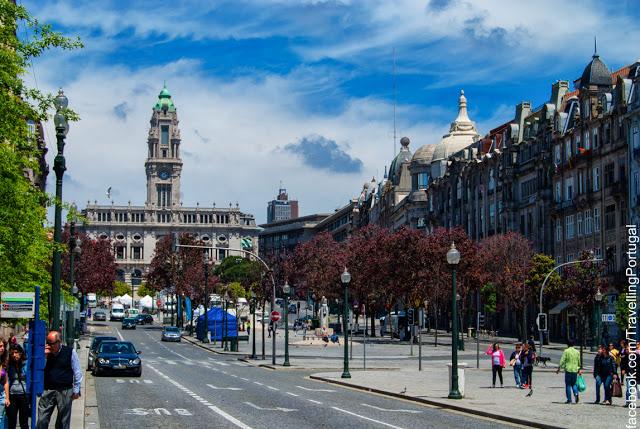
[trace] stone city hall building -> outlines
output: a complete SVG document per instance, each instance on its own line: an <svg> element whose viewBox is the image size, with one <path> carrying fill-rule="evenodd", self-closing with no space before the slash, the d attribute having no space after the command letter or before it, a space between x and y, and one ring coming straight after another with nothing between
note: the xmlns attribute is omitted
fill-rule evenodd
<svg viewBox="0 0 640 429"><path fill-rule="evenodd" d="M389 173L380 183L366 183L358 201L360 224L375 223L394 229L404 226L432 231L436 228L462 226L472 239L479 240L494 234L516 230L532 241L535 251L553 256L558 264L578 259L582 251L590 251L607 262L606 274L610 288L603 292L603 313L614 313L618 291L625 289L624 268L626 264L626 226L628 217L638 220L640 139L638 133L638 81L640 61L612 73L596 52L571 90L568 81L558 81L552 84L549 100L534 109L528 101L517 104L514 119L496 127L482 138L467 114L467 100L462 92L459 101L459 114L439 144L422 146L412 155L409 150L409 139L403 140L401 151L392 163ZM575 336L577 319L565 301L549 310L552 337ZM509 332L515 321L505 312L500 323ZM609 334L616 334L616 323L605 323Z"/></svg>
<svg viewBox="0 0 640 429"><path fill-rule="evenodd" d="M147 198L144 206L121 206L90 204L83 211L86 220L82 228L91 237L112 240L117 266L117 278L134 286L139 285L147 272L158 240L175 232L180 234L187 233L218 249L207 249L206 254L217 262L229 255L243 255L234 249L257 250L259 229L256 225L253 215L242 212L238 206L216 207L214 202L211 207L183 207L180 198L180 182L183 164L180 153L181 139L177 111L166 85L160 93L152 111L147 142L148 156L145 162Z"/></svg>

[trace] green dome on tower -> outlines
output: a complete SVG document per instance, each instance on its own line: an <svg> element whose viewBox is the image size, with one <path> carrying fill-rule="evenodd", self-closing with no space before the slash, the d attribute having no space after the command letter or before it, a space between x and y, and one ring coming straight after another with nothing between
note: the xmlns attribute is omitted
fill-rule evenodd
<svg viewBox="0 0 640 429"><path fill-rule="evenodd" d="M166 86L166 82L165 81L163 88L160 92L158 96L158 100L153 109L157 111L166 110L171 112L175 112L175 106L172 101L170 93Z"/></svg>

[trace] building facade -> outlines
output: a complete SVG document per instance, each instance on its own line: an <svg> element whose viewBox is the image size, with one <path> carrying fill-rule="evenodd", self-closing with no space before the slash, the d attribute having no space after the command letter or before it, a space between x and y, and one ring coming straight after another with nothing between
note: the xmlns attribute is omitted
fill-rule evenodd
<svg viewBox="0 0 640 429"><path fill-rule="evenodd" d="M260 225L262 229L259 234L259 249L261 258L268 259L285 252L292 252L298 244L311 240L316 233L316 228L318 224L330 216L329 214L315 214L291 219L278 221L268 224Z"/></svg>
<svg viewBox="0 0 640 429"><path fill-rule="evenodd" d="M276 221L294 219L299 216L298 204L298 200L289 200L288 197L287 190L281 187L275 200L269 201L267 209L267 223L269 224Z"/></svg>
<svg viewBox="0 0 640 429"><path fill-rule="evenodd" d="M165 86L160 93L157 102L153 108L147 142L148 154L145 164L147 197L144 205L136 206L129 204L125 206L101 205L88 203L83 212L85 219L83 229L92 238L111 239L117 264L117 279L134 286L141 284L153 257L157 241L166 235L187 233L218 249L207 249L206 254L217 262L229 255L243 255L238 249L257 251L259 229L256 225L253 215L242 212L237 204L224 207L209 206L183 207L180 197L180 185L183 163L180 153L181 141L177 110L169 92Z"/></svg>

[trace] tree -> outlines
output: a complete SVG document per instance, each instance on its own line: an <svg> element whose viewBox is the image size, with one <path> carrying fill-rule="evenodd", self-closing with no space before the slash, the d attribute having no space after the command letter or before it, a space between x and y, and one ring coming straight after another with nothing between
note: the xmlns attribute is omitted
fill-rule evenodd
<svg viewBox="0 0 640 429"><path fill-rule="evenodd" d="M618 297L616 302L616 306L615 313L616 323L620 332L624 332L625 335L628 328L629 308L629 304L626 300L626 293L621 293Z"/></svg>
<svg viewBox="0 0 640 429"><path fill-rule="evenodd" d="M46 230L43 226L46 222L46 195L29 181L24 172L29 169L37 176L40 172L39 158L42 153L38 145L38 140L29 129L27 119L37 123L46 119L48 110L52 107L53 96L28 87L23 79L31 62L37 57L53 48L70 49L81 47L81 41L68 39L35 20L23 6L17 6L13 1L1 1L0 6L0 137L0 223L0 291L33 291L36 284L42 287L42 317L47 318L47 296L50 290L50 278L49 269L53 245L48 239ZM28 37L17 38L19 24L28 27ZM77 118L70 110L67 116L71 119Z"/></svg>
<svg viewBox="0 0 640 429"><path fill-rule="evenodd" d="M334 240L331 234L326 231L317 235L310 241L299 244L295 250L295 255L293 261L284 260L282 272L286 274L297 272L295 287L297 293L303 294L312 289L319 298L324 295L327 299L337 298L341 297L340 275L344 269L346 260L342 246Z"/></svg>
<svg viewBox="0 0 640 429"><path fill-rule="evenodd" d="M503 297L512 309L522 316L519 332L522 342L527 340L527 306L530 301L532 294L527 282L532 266L533 250L531 242L517 232L509 232L505 234L499 234L488 237L482 241L481 246L482 259L485 265L487 275L497 288L498 295Z"/></svg>
<svg viewBox="0 0 640 429"><path fill-rule="evenodd" d="M143 297L148 295L149 296L154 297L157 292L157 291L147 286L146 282L143 282L138 288L137 292L138 296Z"/></svg>
<svg viewBox="0 0 640 429"><path fill-rule="evenodd" d="M120 281L115 281L114 283L113 292L115 296L122 296L131 292L131 286L124 282Z"/></svg>

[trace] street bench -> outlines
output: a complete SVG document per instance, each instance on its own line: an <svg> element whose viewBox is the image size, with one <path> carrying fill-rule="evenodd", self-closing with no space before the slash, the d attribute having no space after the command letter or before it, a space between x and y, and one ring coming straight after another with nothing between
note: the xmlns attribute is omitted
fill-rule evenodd
<svg viewBox="0 0 640 429"><path fill-rule="evenodd" d="M249 335L240 335L238 336L224 336L222 339L222 341L228 341L237 340L238 342L242 341L247 342L249 342Z"/></svg>

